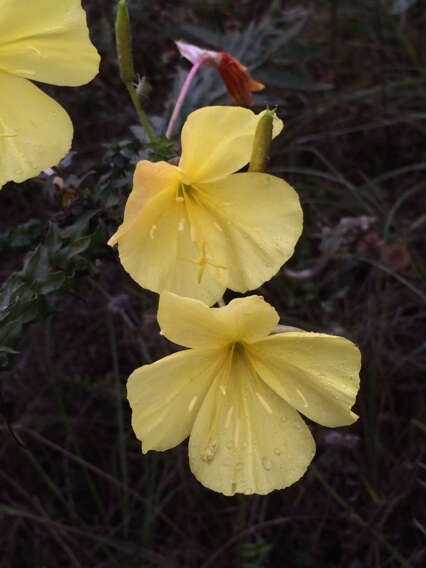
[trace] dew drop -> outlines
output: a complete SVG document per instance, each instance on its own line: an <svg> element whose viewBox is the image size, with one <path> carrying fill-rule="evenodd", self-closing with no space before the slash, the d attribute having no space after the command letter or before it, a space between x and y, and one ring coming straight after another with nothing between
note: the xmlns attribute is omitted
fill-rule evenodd
<svg viewBox="0 0 426 568"><path fill-rule="evenodd" d="M202 460L208 463L210 463L213 459L216 453L216 443L214 442L208 445L205 450L202 456Z"/></svg>
<svg viewBox="0 0 426 568"><path fill-rule="evenodd" d="M272 462L267 457L263 457L262 460L262 465L264 468L264 469L268 471L271 470L272 466Z"/></svg>
<svg viewBox="0 0 426 568"><path fill-rule="evenodd" d="M275 454L275 455L280 456L281 454L281 450L278 448L274 448L274 450L273 450Z"/></svg>
<svg viewBox="0 0 426 568"><path fill-rule="evenodd" d="M149 234L150 239L154 239L154 236L157 229L157 225L155 224L154 223L151 227Z"/></svg>

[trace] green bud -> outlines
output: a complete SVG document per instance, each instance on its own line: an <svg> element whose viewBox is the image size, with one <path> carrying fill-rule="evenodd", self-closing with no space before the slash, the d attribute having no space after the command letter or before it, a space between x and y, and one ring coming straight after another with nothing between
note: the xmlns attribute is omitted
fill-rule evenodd
<svg viewBox="0 0 426 568"><path fill-rule="evenodd" d="M276 117L275 111L273 110L266 109L259 120L256 130L253 145L248 171L251 172L261 172L265 171L272 139L274 117Z"/></svg>
<svg viewBox="0 0 426 568"><path fill-rule="evenodd" d="M131 46L131 32L129 12L127 7L126 0L119 0L115 24L116 44L119 63L120 75L124 83L129 85L133 80L134 74L132 53Z"/></svg>

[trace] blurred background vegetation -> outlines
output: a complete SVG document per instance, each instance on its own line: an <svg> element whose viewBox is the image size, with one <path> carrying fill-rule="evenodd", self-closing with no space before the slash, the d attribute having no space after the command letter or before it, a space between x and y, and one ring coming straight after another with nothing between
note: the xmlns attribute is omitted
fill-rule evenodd
<svg viewBox="0 0 426 568"><path fill-rule="evenodd" d="M305 228L293 258L279 274L259 290L280 312L282 323L345 336L359 344L363 357L361 388L355 409L361 419L352 427L333 430L310 424L318 445L317 456L304 478L289 489L262 496L223 497L202 487L189 472L186 443L168 452L143 455L130 427L130 411L125 398L125 379L134 368L170 353L173 348L160 334L156 319L157 296L138 287L124 272L106 241L120 221L136 161L152 155L117 70L113 29L115 1L85 0L91 36L102 56L101 74L88 85L77 89L44 87L71 113L75 129L74 149L55 172L18 185L10 182L0 194L0 396L0 525L0 567L136 567L147 566L201 568L213 566L248 568L274 567L381 568L424 566L426 525L421 495L426 483L424 460L425 293L426 109L426 5L420 0L300 1L166 1L130 0L136 70L153 88L144 106L157 132L163 132L189 65L179 57L172 39L184 39L205 47L227 51L242 61L267 88L255 96L255 111L275 104L287 127L273 145L269 171L286 179L298 190L305 213ZM199 72L181 118L198 106L231 103L215 71ZM170 154L180 153L177 134Z"/></svg>

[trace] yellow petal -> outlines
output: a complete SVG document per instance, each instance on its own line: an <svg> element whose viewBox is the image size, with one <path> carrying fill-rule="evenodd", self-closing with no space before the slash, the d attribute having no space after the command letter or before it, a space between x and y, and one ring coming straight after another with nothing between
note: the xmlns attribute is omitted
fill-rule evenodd
<svg viewBox="0 0 426 568"><path fill-rule="evenodd" d="M197 219L197 241L200 247L203 242L212 257L212 262L217 265L225 266L226 270L218 271L208 265L208 270L225 286L239 292L255 289L274 276L282 265L293 255L295 245L302 231L303 216L298 197L293 188L280 178L262 173L239 173L211 183L193 186L189 195L191 207Z"/></svg>
<svg viewBox="0 0 426 568"><path fill-rule="evenodd" d="M81 6L81 0L35 0L31 1L4 0L0 2L1 11L0 18L0 69L25 77L52 84L73 86L85 84L92 79L98 72L100 58L95 48L90 41L84 12Z"/></svg>
<svg viewBox="0 0 426 568"><path fill-rule="evenodd" d="M55 165L65 156L71 145L73 130L70 118L61 106L26 79L5 73L0 72L0 186L11 180L20 182L39 174L41 170Z"/></svg>
<svg viewBox="0 0 426 568"><path fill-rule="evenodd" d="M309 429L296 411L266 386L255 379L243 353L235 355L230 369L224 366L211 387L199 411L191 432L189 446L190 467L197 479L205 486L226 495L259 493L263 494L289 486L303 475L315 452L315 444Z"/></svg>
<svg viewBox="0 0 426 568"><path fill-rule="evenodd" d="M235 341L253 342L267 336L277 324L279 319L277 312L259 296L253 296L232 300L228 305L218 308L208 308L206 304L199 301L178 296L165 291L160 297L158 316L158 321L164 335L169 339L177 344L189 347L207 347L225 345Z"/></svg>
<svg viewBox="0 0 426 568"><path fill-rule="evenodd" d="M164 290L169 290L177 294L197 298L210 305L223 296L225 288L222 283L218 283L206 269L200 279L200 265L193 260L199 258L199 250L191 237L191 226L185 206L178 194L181 178L179 169L164 163L153 164L149 162L140 162L135 175L135 185L127 203L123 224L108 242L112 245L117 242L121 262L133 279L143 287L159 293Z"/></svg>
<svg viewBox="0 0 426 568"><path fill-rule="evenodd" d="M262 114L256 115L250 110L240 107L233 107L212 106L199 109L189 115L183 127L181 136L182 148L181 169L189 176L191 183L198 182L207 182L224 177L240 169L247 164L250 158L257 123ZM274 122L274 137L280 132L283 126L282 121L277 118Z"/></svg>
<svg viewBox="0 0 426 568"><path fill-rule="evenodd" d="M290 332L273 335L250 346L250 359L258 374L275 392L307 417L324 426L332 427L352 424L359 417L351 411L359 386L359 373L361 361L360 353L357 347L345 338L318 333L300 332Z"/></svg>
<svg viewBox="0 0 426 568"><path fill-rule="evenodd" d="M144 453L152 449L157 450L167 450L179 444L189 435L195 418L216 371L221 362L221 351L208 349L194 351L182 351L166 357L152 364L143 366L137 369L130 375L127 385L127 392L129 403L132 409L132 426L136 435L142 442L142 449Z"/></svg>
<svg viewBox="0 0 426 568"><path fill-rule="evenodd" d="M174 194L182 180L182 174L178 168L163 161L154 163L146 160L138 162L136 167L133 179L133 188L126 203L123 222L117 231L110 239L107 243L111 246L117 243L121 237L132 227L143 212L146 205L155 197L160 193L164 192L170 194Z"/></svg>

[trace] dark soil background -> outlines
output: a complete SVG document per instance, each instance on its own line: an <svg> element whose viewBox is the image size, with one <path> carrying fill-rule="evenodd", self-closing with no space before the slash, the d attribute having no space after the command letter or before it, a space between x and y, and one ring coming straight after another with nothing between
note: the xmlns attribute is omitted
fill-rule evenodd
<svg viewBox="0 0 426 568"><path fill-rule="evenodd" d="M118 73L114 40L115 1L85 0L91 37L102 56L101 72L89 85L78 88L42 87L68 110L75 126L74 153L55 171L60 181L44 175L19 185L10 182L0 193L1 309L9 310L5 335L4 371L0 373L1 414L0 465L0 568L47 568L59 566L102 568L147 566L205 568L212 566L248 568L272 567L383 568L424 566L426 520L424 515L425 453L424 379L426 367L425 281L426 123L426 5L420 0L303 1L130 1L136 71L148 80L153 90L144 107L157 130L165 127L178 87L190 66L178 56L172 39L183 39L237 56L267 88L255 96L254 111L275 104L287 127L273 145L268 171L285 178L299 193L305 213L304 232L289 263L258 291L280 312L282 324L343 335L359 345L363 358L361 385L355 409L361 418L351 428L327 429L310 422L317 444L317 455L305 476L291 488L264 496L224 497L201 486L189 471L186 442L169 452L142 454L130 426L130 411L125 396L126 378L135 368L170 353L174 347L160 335L156 320L157 296L138 287L125 273L106 241L120 221L136 160L149 154L128 95ZM231 103L213 71L200 71L182 116L199 106ZM179 153L177 133L172 150Z"/></svg>

